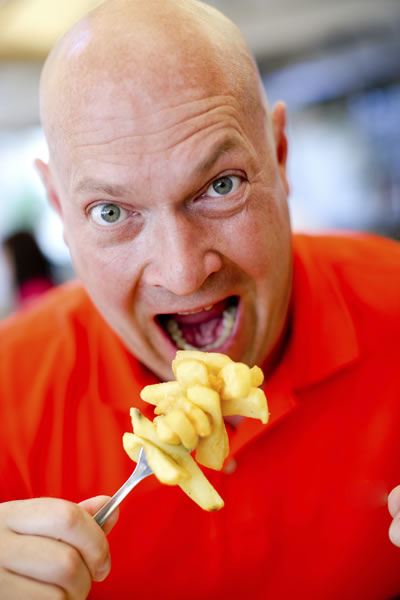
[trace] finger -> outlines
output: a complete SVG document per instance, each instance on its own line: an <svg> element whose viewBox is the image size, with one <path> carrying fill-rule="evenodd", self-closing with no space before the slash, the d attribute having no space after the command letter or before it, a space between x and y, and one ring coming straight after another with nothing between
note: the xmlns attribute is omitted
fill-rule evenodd
<svg viewBox="0 0 400 600"><path fill-rule="evenodd" d="M395 546L400 546L400 515L398 514L393 520L390 526L389 531L389 537L393 544L397 545Z"/></svg>
<svg viewBox="0 0 400 600"><path fill-rule="evenodd" d="M390 492L388 499L388 508L390 513L392 517L393 517L397 516L395 515L400 512L400 485L396 487Z"/></svg>
<svg viewBox="0 0 400 600"><path fill-rule="evenodd" d="M0 573L0 589L5 595L5 589L8 594L1 597L5 600L21 600L22 598L32 600L54 600L54 598L60 596L60 589L55 586L23 577L1 568Z"/></svg>
<svg viewBox="0 0 400 600"><path fill-rule="evenodd" d="M87 499L79 503L79 506L83 507L89 514L93 516L105 503L105 502L109 500L109 496L97 496L92 498ZM119 508L116 508L113 513L109 516L103 525L102 528L105 534L108 535L114 526L117 522L119 517Z"/></svg>
<svg viewBox="0 0 400 600"><path fill-rule="evenodd" d="M87 567L80 553L72 546L63 542L46 537L15 534L10 532L9 536L8 551L6 555L2 557L2 566L16 575L56 586L65 591L67 598L86 598L91 588L91 577Z"/></svg>
<svg viewBox="0 0 400 600"><path fill-rule="evenodd" d="M13 502L13 510L7 513L7 526L15 532L26 535L38 535L58 539L76 548L83 558L94 580L103 580L110 570L110 559L108 542L105 534L86 510L74 503L54 498L37 498ZM8 503L3 503L3 509Z"/></svg>

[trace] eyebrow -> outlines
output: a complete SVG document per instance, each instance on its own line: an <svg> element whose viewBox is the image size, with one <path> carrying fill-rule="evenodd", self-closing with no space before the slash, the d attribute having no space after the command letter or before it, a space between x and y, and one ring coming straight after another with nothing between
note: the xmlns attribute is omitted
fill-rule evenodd
<svg viewBox="0 0 400 600"><path fill-rule="evenodd" d="M211 169L223 154L229 151L237 146L237 144L234 140L230 138L225 140L219 145L215 148L211 155L197 165L194 170L194 174L201 174Z"/></svg>
<svg viewBox="0 0 400 600"><path fill-rule="evenodd" d="M74 187L73 192L74 194L89 193L105 194L116 199L126 194L126 189L124 186L117 184L111 184L107 182L88 177L80 180ZM206 172L214 166L223 154L229 151L237 146L237 143L232 139L226 139L215 148L211 154L197 165L195 167L193 171L194 175L200 175Z"/></svg>
<svg viewBox="0 0 400 600"><path fill-rule="evenodd" d="M100 180L96 180L91 178L85 178L80 180L74 189L74 193L83 193L88 192L105 194L112 197L117 198L122 196L126 191L124 187L118 184L111 184Z"/></svg>

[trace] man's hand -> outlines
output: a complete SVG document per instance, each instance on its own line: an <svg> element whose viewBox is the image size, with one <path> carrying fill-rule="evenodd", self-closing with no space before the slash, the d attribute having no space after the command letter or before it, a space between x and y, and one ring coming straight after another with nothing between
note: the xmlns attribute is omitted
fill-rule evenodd
<svg viewBox="0 0 400 600"><path fill-rule="evenodd" d="M400 485L391 491L389 495L388 502L388 508L390 513L393 518L392 522L389 529L389 537L393 544L400 547Z"/></svg>
<svg viewBox="0 0 400 600"><path fill-rule="evenodd" d="M103 530L97 525L92 516L106 501L108 497L100 496L86 500L78 505L68 501L52 498L42 498L8 502L0 504L0 581L1 597L5 600L19 600L23 598L46 600L60 599L81 600L86 598L90 590L92 580L101 581L108 575L110 568L110 559L109 548L106 536L118 519L117 511L106 522Z"/></svg>

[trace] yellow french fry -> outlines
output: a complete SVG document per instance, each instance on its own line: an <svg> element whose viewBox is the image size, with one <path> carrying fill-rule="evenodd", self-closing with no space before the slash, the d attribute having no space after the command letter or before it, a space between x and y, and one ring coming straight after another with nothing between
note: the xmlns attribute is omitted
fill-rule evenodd
<svg viewBox="0 0 400 600"><path fill-rule="evenodd" d="M228 356L220 353L184 350L177 351L176 356L173 362L173 369L175 374L174 368L176 368L177 364L183 360L192 359L200 361L206 364L210 372L217 375L224 366L232 361Z"/></svg>
<svg viewBox="0 0 400 600"><path fill-rule="evenodd" d="M194 427L189 419L181 409L174 409L167 413L168 414L164 417L164 421L168 426L180 439L182 444L188 449L193 450L197 445L199 438Z"/></svg>
<svg viewBox="0 0 400 600"><path fill-rule="evenodd" d="M218 393L210 387L201 385L194 385L189 387L186 391L187 398L195 405L210 415L213 421L217 421L222 420L222 416L220 400Z"/></svg>
<svg viewBox="0 0 400 600"><path fill-rule="evenodd" d="M230 363L223 367L220 372L220 376L224 383L222 394L222 400L229 400L237 398L243 398L247 396L251 387L251 377L250 368L243 363Z"/></svg>
<svg viewBox="0 0 400 600"><path fill-rule="evenodd" d="M188 399L187 399L183 407L184 412L188 417L194 426L197 433L199 437L206 437L211 434L212 428L210 419L207 415L203 410Z"/></svg>
<svg viewBox="0 0 400 600"><path fill-rule="evenodd" d="M135 432L138 437L142 437L151 442L161 450L167 454L190 474L190 478L178 484L185 493L204 510L211 511L218 510L223 507L224 503L222 499L207 479L194 460L187 449L181 445L176 446L164 443L159 440L157 434L156 427L154 423L141 414L139 410L132 408L130 412L132 420L132 424Z"/></svg>
<svg viewBox="0 0 400 600"><path fill-rule="evenodd" d="M179 484L180 488L195 502L203 509L209 511L216 511L221 509L224 505L224 501L199 468L192 458L192 463L187 468L191 475L190 479L183 481Z"/></svg>
<svg viewBox="0 0 400 600"><path fill-rule="evenodd" d="M179 395L173 396L168 396L160 400L156 407L154 411L156 415L162 414L166 414L170 411L176 408L181 408L182 404L186 398L183 391Z"/></svg>
<svg viewBox="0 0 400 600"><path fill-rule="evenodd" d="M149 385L143 388L140 393L140 396L144 401L154 405L158 405L163 399L171 397L173 398L183 393L183 391L180 385L177 381L164 382L164 383Z"/></svg>
<svg viewBox="0 0 400 600"><path fill-rule="evenodd" d="M156 426L157 434L160 440L161 441L170 444L177 445L181 443L179 436L171 430L171 429L165 421L164 416L165 415L161 415L154 418L153 422Z"/></svg>
<svg viewBox="0 0 400 600"><path fill-rule="evenodd" d="M231 400L222 400L221 406L223 415L226 416L236 415L258 419L259 419L265 424L268 422L269 414L266 397L263 391L259 388L251 388L249 394L244 398L235 398Z"/></svg>
<svg viewBox="0 0 400 600"><path fill-rule="evenodd" d="M131 409L132 423L135 434L124 434L124 447L133 460L137 460L140 447L144 447L149 464L160 481L172 485L178 484L184 492L205 510L217 510L223 506L223 501L204 475L189 452L195 448L198 463L217 470L221 469L229 451L229 441L223 417L235 415L260 419L265 424L269 417L267 402L264 393L260 388L264 379L262 370L257 366L250 368L243 363L235 363L225 354L196 351L178 351L172 365L177 380L148 386L141 391L141 399L155 406L154 412L157 416L152 423L136 409Z"/></svg>
<svg viewBox="0 0 400 600"><path fill-rule="evenodd" d="M209 386L213 389L221 396L223 391L224 383L221 377L218 375L210 372L209 375Z"/></svg>
<svg viewBox="0 0 400 600"><path fill-rule="evenodd" d="M192 424L198 436L203 437L210 435L211 431L211 424L209 419L203 410L191 402L183 393L174 397L170 396L162 399L156 407L154 411L156 415L167 415L172 411L178 409L183 411ZM162 440L166 442L166 438Z"/></svg>
<svg viewBox="0 0 400 600"><path fill-rule="evenodd" d="M211 434L207 437L199 440L196 450L196 460L201 464L210 468L217 470L221 469L224 461L229 451L227 440L226 430L223 422L220 399L218 393L210 388L204 386L197 385L187 388L187 395L190 400L210 415L212 422L212 427Z"/></svg>
<svg viewBox="0 0 400 600"><path fill-rule="evenodd" d="M123 436L123 447L132 460L137 463L141 447L144 448L146 459L153 472L161 483L168 485L176 485L189 478L190 474L180 465L164 452L147 440L132 433L125 433Z"/></svg>
<svg viewBox="0 0 400 600"><path fill-rule="evenodd" d="M256 366L254 366L250 369L251 379L251 386L253 387L257 387L261 386L264 380L264 376L263 372L260 367Z"/></svg>
<svg viewBox="0 0 400 600"><path fill-rule="evenodd" d="M192 359L180 360L175 366L174 373L176 378L180 385L185 389L190 385L198 384L203 385L208 385L208 373L207 366L201 361Z"/></svg>

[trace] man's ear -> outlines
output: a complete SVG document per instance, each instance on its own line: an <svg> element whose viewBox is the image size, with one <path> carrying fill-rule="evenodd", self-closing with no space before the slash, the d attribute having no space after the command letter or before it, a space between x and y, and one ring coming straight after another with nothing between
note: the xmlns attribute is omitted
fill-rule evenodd
<svg viewBox="0 0 400 600"><path fill-rule="evenodd" d="M62 219L62 212L60 200L54 186L51 173L50 172L49 165L45 163L39 159L37 159L33 162L36 168L46 189L48 200L51 205Z"/></svg>
<svg viewBox="0 0 400 600"><path fill-rule="evenodd" d="M272 114L277 160L282 181L287 194L289 194L289 184L287 178L286 169L288 150L288 144L285 131L286 127L286 106L282 101L275 104Z"/></svg>

